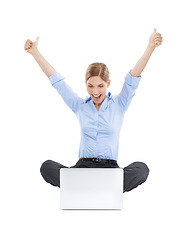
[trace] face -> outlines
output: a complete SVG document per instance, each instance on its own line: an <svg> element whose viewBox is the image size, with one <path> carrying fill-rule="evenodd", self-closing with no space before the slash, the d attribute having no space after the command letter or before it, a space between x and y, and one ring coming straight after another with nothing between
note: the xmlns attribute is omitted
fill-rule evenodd
<svg viewBox="0 0 190 240"><path fill-rule="evenodd" d="M110 79L108 83L103 80L98 76L94 76L94 77L89 78L86 83L87 89L87 91L92 99L95 105L101 105L102 101L103 102L106 97L107 88L109 87L111 81Z"/></svg>

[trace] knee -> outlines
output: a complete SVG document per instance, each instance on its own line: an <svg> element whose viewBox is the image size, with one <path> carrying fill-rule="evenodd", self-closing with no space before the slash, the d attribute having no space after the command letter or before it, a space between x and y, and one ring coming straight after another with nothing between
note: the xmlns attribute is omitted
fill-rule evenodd
<svg viewBox="0 0 190 240"><path fill-rule="evenodd" d="M128 166L124 168L124 172L126 172L126 173L131 175L137 179L138 179L142 182L145 182L149 174L149 169L147 165L145 163L141 162L135 162L133 163Z"/></svg>
<svg viewBox="0 0 190 240"><path fill-rule="evenodd" d="M131 164L124 168L124 192L129 191L130 191L135 188L139 185L140 185L145 182L149 174L149 169L145 163L141 162L135 162Z"/></svg>
<svg viewBox="0 0 190 240"><path fill-rule="evenodd" d="M141 162L135 162L136 166L136 170L137 174L141 179L142 182L145 182L148 176L150 171L148 167L145 163Z"/></svg>
<svg viewBox="0 0 190 240"><path fill-rule="evenodd" d="M50 168L52 161L50 160L46 160L48 161L43 162L40 168L40 171L42 175L43 176L47 174L49 168Z"/></svg>

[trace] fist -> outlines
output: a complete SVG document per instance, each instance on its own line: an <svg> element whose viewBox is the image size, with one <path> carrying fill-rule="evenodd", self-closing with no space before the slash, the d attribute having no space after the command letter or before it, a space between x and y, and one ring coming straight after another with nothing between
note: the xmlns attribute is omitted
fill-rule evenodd
<svg viewBox="0 0 190 240"><path fill-rule="evenodd" d="M34 42L29 39L27 40L25 44L24 49L31 54L33 54L35 50L37 50L38 43L39 39L39 37L37 37L35 42Z"/></svg>
<svg viewBox="0 0 190 240"><path fill-rule="evenodd" d="M150 37L149 42L150 46L153 47L157 47L161 45L163 40L163 38L161 34L155 31L157 30L155 28L154 30Z"/></svg>

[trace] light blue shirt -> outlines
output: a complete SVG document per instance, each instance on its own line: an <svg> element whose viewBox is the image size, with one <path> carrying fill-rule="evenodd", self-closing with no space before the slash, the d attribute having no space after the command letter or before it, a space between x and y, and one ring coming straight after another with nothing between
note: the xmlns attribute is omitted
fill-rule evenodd
<svg viewBox="0 0 190 240"><path fill-rule="evenodd" d="M123 87L120 93L112 96L110 92L108 93L99 110L97 110L90 96L85 99L80 98L71 88L66 82L64 78L58 73L53 74L49 79L51 83L61 96L70 109L75 113L78 119L81 129L81 136L79 152L79 158L97 158L118 160L119 139L120 135L120 131L123 121L124 115L131 102L139 83L141 76L137 77L132 77L130 72L126 75Z"/></svg>

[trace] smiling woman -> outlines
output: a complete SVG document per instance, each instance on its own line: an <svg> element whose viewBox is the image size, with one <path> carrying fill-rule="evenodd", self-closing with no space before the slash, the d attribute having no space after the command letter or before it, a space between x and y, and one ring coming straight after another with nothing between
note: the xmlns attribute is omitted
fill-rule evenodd
<svg viewBox="0 0 190 240"><path fill-rule="evenodd" d="M89 65L86 72L86 81L87 91L90 96L92 99L97 110L98 112L99 110L101 105L103 101L104 101L106 97L107 89L109 86L111 81L109 78L109 71L107 67L104 63L97 63L97 62Z"/></svg>
<svg viewBox="0 0 190 240"><path fill-rule="evenodd" d="M110 92L107 95L107 88L110 86L109 71L106 65L102 63L93 63L88 66L86 73L86 83L87 91L90 96L85 99L80 98L65 81L64 77L53 68L45 59L38 50L37 46L39 38L37 38L35 42L28 40L25 44L25 50L33 56L50 81L52 85L58 92L64 101L76 115L79 121L81 129L81 139L79 151L79 160L74 167L77 168L118 168L119 166L117 162L118 158L119 140L120 132L125 113L129 106L141 79L141 74L155 48L162 44L162 36L154 30L150 37L148 45L143 55L136 64L134 68L130 71L126 75L122 90L119 94L112 96ZM139 185L145 182L149 174L149 170L145 163L141 162L135 162L124 168L124 180L123 191L129 191L135 188ZM43 178L49 183L55 186L60 186L60 168L64 168L66 166L48 159L42 165L40 169Z"/></svg>
<svg viewBox="0 0 190 240"><path fill-rule="evenodd" d="M100 106L105 99L106 98L107 88L108 88L110 84L110 79L108 83L104 81L98 76L94 77L90 77L87 81L86 85L87 87L87 91L90 96L92 99L97 110L99 110Z"/></svg>

